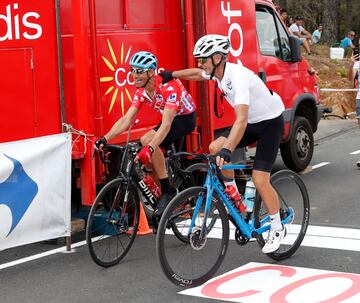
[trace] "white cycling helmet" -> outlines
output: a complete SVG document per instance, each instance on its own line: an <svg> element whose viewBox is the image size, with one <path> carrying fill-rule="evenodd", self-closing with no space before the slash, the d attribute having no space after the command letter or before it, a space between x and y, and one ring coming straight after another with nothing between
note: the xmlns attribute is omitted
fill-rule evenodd
<svg viewBox="0 0 360 303"><path fill-rule="evenodd" d="M214 54L215 53L221 53L226 55L229 52L230 48L230 43L228 37L226 36L214 34L210 34L202 37L197 41L194 47L193 54L195 58L208 57Z"/></svg>

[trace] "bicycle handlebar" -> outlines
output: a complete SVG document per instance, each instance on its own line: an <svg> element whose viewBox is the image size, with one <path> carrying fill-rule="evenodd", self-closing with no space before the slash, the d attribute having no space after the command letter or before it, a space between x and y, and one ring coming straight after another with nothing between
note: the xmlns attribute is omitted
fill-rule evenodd
<svg viewBox="0 0 360 303"><path fill-rule="evenodd" d="M215 167L215 171L214 173L219 176L222 180L231 182L233 180L229 178L225 176L224 176L222 172L216 164L216 155L206 154L197 154L185 152L179 152L177 153L172 153L168 156L171 158L184 157L191 157L195 159L198 159L208 161L206 162L210 163L211 168L214 169Z"/></svg>
<svg viewBox="0 0 360 303"><path fill-rule="evenodd" d="M110 164L110 161L104 158L104 155L106 151L117 150L115 151L120 151L124 149L124 147L116 145L108 144L104 147L104 149L103 151L99 151L98 149L98 153L100 161L104 164Z"/></svg>

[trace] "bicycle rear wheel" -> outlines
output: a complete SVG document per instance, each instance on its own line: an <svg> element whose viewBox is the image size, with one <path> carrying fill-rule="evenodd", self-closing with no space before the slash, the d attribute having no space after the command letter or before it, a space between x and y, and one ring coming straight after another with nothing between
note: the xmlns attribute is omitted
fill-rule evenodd
<svg viewBox="0 0 360 303"><path fill-rule="evenodd" d="M205 282L213 276L221 264L225 255L228 246L229 238L229 224L226 211L221 201L213 197L210 209L206 221L206 228L205 237L201 239L201 228L205 219L205 211L206 189L202 187L192 187L183 191L175 198L171 202L166 209L161 219L157 235L157 252L161 267L167 278L173 283L179 286L186 287L191 287L199 285ZM189 232L190 225L193 217L196 203L200 203L200 208L196 215L194 228ZM175 224L176 229L187 241L179 241L173 234L171 230Z"/></svg>
<svg viewBox="0 0 360 303"><path fill-rule="evenodd" d="M305 236L309 221L310 211L310 206L308 193L305 185L299 176L291 170L281 170L271 176L271 183L278 194L280 206L280 215L282 220L289 217L289 222L285 225L286 231L286 235L281 244L279 249L272 253L268 254L273 260L281 260L289 257L294 254L301 244ZM268 214L264 204L259 195L257 195L254 210L254 220L256 228L260 227L261 221L266 220L269 222ZM259 236L258 240L262 246L265 244L264 240L267 236L267 232ZM293 213L291 217L288 216Z"/></svg>
<svg viewBox="0 0 360 303"><path fill-rule="evenodd" d="M104 267L108 267L117 264L127 253L131 247L136 236L139 222L139 200L136 189L132 184L130 185L126 203L124 200L126 192L126 181L118 178L111 181L99 192L90 211L86 229L86 239L90 254L95 263Z"/></svg>
<svg viewBox="0 0 360 303"><path fill-rule="evenodd" d="M195 186L202 186L204 185L207 173L208 167L205 163L196 163L189 166L185 169L186 175L182 177L183 176L176 176L173 185L179 192L187 188Z"/></svg>

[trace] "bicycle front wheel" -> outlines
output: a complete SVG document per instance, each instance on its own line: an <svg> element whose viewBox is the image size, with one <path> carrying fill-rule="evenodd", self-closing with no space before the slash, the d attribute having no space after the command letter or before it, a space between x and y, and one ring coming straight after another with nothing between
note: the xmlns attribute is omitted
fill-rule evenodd
<svg viewBox="0 0 360 303"><path fill-rule="evenodd" d="M268 254L273 260L281 260L289 257L294 254L301 244L305 236L309 221L310 211L310 206L308 193L305 185L299 175L289 170L281 170L271 176L271 183L275 189L279 197L280 211L281 220L287 220L288 222L284 225L286 229L286 234L278 250L272 253ZM269 222L269 216L265 206L259 195L257 195L255 203L254 212L255 227L259 228L262 223L260 222ZM264 240L267 236L267 232L259 236L258 240L263 247L264 244Z"/></svg>
<svg viewBox="0 0 360 303"><path fill-rule="evenodd" d="M171 202L167 207L162 217L160 222L156 240L158 257L163 271L167 278L173 283L179 286L186 287L191 287L199 285L205 282L213 276L221 264L225 255L228 246L229 238L229 224L226 211L220 200L213 196L209 212L206 214L205 210L206 198L206 189L202 187L192 187L183 191L175 198ZM176 229L188 241L180 241L173 235L174 224ZM192 221L196 224L191 228Z"/></svg>
<svg viewBox="0 0 360 303"><path fill-rule="evenodd" d="M139 199L135 187L131 184L127 193L126 189L126 181L122 179L114 179L104 186L97 196L91 209L89 215L86 230L86 239L90 254L95 263L104 267L108 267L117 264L127 253L131 247L136 236L139 222ZM124 202L126 195L128 199Z"/></svg>

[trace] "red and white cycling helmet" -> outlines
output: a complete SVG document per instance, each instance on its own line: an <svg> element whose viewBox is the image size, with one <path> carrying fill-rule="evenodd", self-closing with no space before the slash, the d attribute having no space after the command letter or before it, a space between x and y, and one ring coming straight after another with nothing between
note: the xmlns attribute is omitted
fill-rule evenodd
<svg viewBox="0 0 360 303"><path fill-rule="evenodd" d="M221 53L225 55L229 52L230 48L230 42L227 36L220 35L216 34L212 34L201 37L198 41L197 41L194 47L193 54L195 58L201 58L201 57L205 58L210 56L216 53Z"/></svg>

